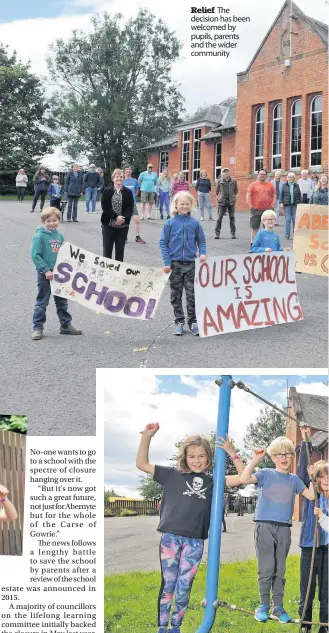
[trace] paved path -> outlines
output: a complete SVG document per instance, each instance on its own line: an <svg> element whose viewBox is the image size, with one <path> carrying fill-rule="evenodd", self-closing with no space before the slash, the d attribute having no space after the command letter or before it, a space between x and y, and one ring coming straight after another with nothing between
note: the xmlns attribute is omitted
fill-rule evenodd
<svg viewBox="0 0 329 633"><path fill-rule="evenodd" d="M137 517L117 518L105 518L104 523L105 546L104 557L105 575L112 573L123 573L133 571L153 571L159 569L159 545L160 535L156 528L160 519L156 516L148 517L141 516ZM254 525L250 514L240 518L236 515L228 515L227 520L227 533L222 534L221 547L221 562L225 563L246 560L255 557L253 534ZM290 550L291 554L299 553L298 542L301 524L294 523L292 529L292 545ZM207 546L203 558L207 557Z"/></svg>
<svg viewBox="0 0 329 633"><path fill-rule="evenodd" d="M2 238L0 257L1 272L0 291L2 312L1 325L1 383L0 410L18 414L27 414L29 418L29 432L33 434L89 435L95 433L95 367L151 367L220 368L288 368L324 368L327 361L327 283L324 278L299 275L298 284L299 297L304 313L304 322L214 337L204 341L187 334L181 338L173 337L172 311L169 299L169 284L161 303L156 318L147 322L126 320L99 315L76 304L70 304L74 322L83 332L83 337L59 337L57 319L53 305L49 308L45 339L41 341L31 341L31 319L36 293L35 272L29 255L31 239L39 220L38 213L30 214L30 201L23 204L2 201L0 205L0 231ZM162 221L142 221L142 235L148 243L144 245L136 244L131 229L125 255L126 262L160 266L161 261L158 244ZM227 217L222 240L214 241L214 222L204 221L209 254L236 254L249 251L249 213L239 213L237 217L237 241L230 240ZM95 252L101 253L100 215L88 216L84 214L80 203L79 224L64 224L62 230L67 240ZM156 342L147 354L132 350L149 346L156 338ZM157 338L158 334L168 325L167 329ZM282 219L279 233L283 234Z"/></svg>

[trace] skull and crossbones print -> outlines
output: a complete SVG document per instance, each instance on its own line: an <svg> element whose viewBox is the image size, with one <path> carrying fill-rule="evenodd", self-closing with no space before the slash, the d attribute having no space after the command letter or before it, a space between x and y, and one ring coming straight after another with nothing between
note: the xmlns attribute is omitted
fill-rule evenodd
<svg viewBox="0 0 329 633"><path fill-rule="evenodd" d="M183 495L187 495L190 496L195 495L199 498L202 499L206 499L205 492L207 490L207 486L204 488L202 488L203 483L203 479L200 477L194 477L192 483L192 487L186 480L186 483L188 488L189 489L184 492L183 491Z"/></svg>

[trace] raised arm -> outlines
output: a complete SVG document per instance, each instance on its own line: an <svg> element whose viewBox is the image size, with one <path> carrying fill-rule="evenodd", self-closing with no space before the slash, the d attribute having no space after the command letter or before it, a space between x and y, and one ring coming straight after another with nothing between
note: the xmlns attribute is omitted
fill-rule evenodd
<svg viewBox="0 0 329 633"><path fill-rule="evenodd" d="M252 473L254 469L265 455L266 452L265 449L257 449L254 451L254 455L252 459L241 474L240 477L242 484L253 483L257 483L257 479Z"/></svg>
<svg viewBox="0 0 329 633"><path fill-rule="evenodd" d="M9 500L6 496L10 493L5 486L0 485L0 503L2 503L2 508L0 512L0 522L11 521L15 521L17 518L17 513L15 508L13 504Z"/></svg>
<svg viewBox="0 0 329 633"><path fill-rule="evenodd" d="M237 486L241 484L240 475L245 469L245 465L233 448L227 434L226 438L218 437L216 443L216 447L224 449L233 461L237 471L239 475L225 475L225 485L229 487ZM251 480L246 483L253 483Z"/></svg>
<svg viewBox="0 0 329 633"><path fill-rule="evenodd" d="M159 429L159 423L152 423L147 425L142 433L142 435L136 458L136 467L141 470L153 476L154 472L155 466L149 462L149 446L152 438Z"/></svg>
<svg viewBox="0 0 329 633"><path fill-rule="evenodd" d="M302 496L303 496L310 501L313 501L315 498L314 490L312 482L311 482L309 486L309 488L303 488L305 489L301 492Z"/></svg>

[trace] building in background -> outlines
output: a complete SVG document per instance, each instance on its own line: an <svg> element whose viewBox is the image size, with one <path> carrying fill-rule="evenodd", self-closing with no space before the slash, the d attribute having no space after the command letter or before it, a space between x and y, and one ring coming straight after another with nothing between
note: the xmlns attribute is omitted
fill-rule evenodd
<svg viewBox="0 0 329 633"><path fill-rule="evenodd" d="M307 16L292 2L292 16L289 0L287 0L260 45L246 70L237 74L237 97L230 97L220 103L202 109L179 125L171 136L148 145L148 160L158 172L167 166L171 174L181 170L190 183L195 183L202 169L207 170L209 177L213 183L220 175L223 168L227 167L238 182L239 191L236 208L240 210L247 210L245 199L248 185L255 179L258 169L264 166L272 175L276 169L281 169L285 176L290 169L298 174L304 169L321 173L328 171L328 25ZM212 203L216 205L215 190L213 186L212 191Z"/></svg>

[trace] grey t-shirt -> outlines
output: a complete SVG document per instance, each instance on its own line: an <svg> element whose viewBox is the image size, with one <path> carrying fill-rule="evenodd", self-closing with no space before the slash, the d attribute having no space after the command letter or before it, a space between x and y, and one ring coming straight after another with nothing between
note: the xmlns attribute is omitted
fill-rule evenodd
<svg viewBox="0 0 329 633"><path fill-rule="evenodd" d="M158 527L158 531L171 533L176 535L205 540L208 536L211 503L213 484L213 479L211 474L201 473L192 473L186 474L181 472L174 468L159 465L155 465L154 479L163 487L163 494L161 503L160 522Z"/></svg>

